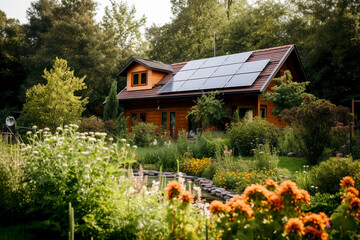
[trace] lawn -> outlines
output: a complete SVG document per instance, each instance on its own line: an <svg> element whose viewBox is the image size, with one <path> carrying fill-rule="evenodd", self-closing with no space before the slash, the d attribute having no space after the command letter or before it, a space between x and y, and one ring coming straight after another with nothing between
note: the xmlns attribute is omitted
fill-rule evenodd
<svg viewBox="0 0 360 240"><path fill-rule="evenodd" d="M308 161L302 158L292 157L283 156L279 156L279 162L278 167L280 168L284 168L288 169L291 173L296 173L294 172L299 171L303 170L303 166L305 165L309 165ZM246 156L241 158L244 160L254 160L254 157L250 156ZM311 167L310 165L308 169L312 168ZM238 157L237 157L236 160L240 158Z"/></svg>

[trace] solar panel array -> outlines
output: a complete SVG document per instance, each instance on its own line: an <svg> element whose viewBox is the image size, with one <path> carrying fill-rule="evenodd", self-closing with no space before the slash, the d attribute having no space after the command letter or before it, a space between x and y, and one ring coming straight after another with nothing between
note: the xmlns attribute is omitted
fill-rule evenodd
<svg viewBox="0 0 360 240"><path fill-rule="evenodd" d="M204 59L195 60L187 63L158 93L168 93L203 90L218 89L237 87L242 87L251 86L269 62L270 59L250 62L246 62L252 53L253 52L244 52L246 53L241 53Z"/></svg>

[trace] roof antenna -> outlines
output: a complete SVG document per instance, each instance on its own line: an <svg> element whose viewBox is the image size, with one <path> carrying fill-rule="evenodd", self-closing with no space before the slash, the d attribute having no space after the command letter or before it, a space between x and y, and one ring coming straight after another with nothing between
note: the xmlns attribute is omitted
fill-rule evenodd
<svg viewBox="0 0 360 240"><path fill-rule="evenodd" d="M214 33L213 41L214 53L214 57L216 57L216 33L214 30L213 34Z"/></svg>

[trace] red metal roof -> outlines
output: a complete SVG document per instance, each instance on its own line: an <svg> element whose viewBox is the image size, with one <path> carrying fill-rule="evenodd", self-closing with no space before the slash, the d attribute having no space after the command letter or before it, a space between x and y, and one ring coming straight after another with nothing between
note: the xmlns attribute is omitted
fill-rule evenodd
<svg viewBox="0 0 360 240"><path fill-rule="evenodd" d="M258 93L262 93L266 88L270 82L272 78L274 78L277 73L286 60L295 49L295 45L287 45L283 46L258 50L253 51L247 62L270 59L269 63L261 73L252 86L247 87L235 88L220 89L217 91L227 94ZM118 99L121 101L132 100L153 99L164 98L175 98L197 96L202 94L202 91L184 92L170 93L162 94L158 94L158 92L180 69L185 66L187 62L178 63L172 64L173 72L166 75L151 89L146 90L130 91L126 91L126 88L121 91L118 95ZM298 64L302 65L301 64L300 59Z"/></svg>

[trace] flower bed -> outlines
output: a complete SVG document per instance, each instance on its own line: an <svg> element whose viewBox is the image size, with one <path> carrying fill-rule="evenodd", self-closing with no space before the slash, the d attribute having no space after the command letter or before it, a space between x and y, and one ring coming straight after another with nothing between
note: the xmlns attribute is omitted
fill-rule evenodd
<svg viewBox="0 0 360 240"><path fill-rule="evenodd" d="M190 159L185 159L181 161L179 165L181 171L187 174L192 175L201 176L202 173L205 169L206 168L211 166L211 158L206 158L198 159L192 158Z"/></svg>

